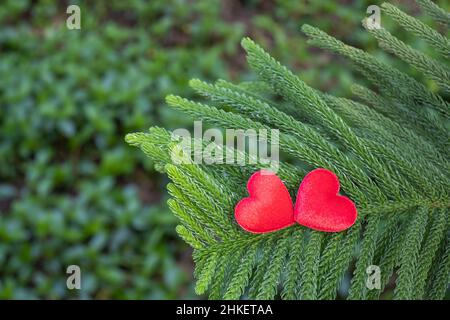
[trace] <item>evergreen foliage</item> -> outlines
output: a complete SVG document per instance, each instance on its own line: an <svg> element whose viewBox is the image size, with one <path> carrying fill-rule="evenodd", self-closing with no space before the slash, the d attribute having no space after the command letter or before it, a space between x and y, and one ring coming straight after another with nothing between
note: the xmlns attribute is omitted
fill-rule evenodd
<svg viewBox="0 0 450 320"><path fill-rule="evenodd" d="M306 25L302 28L310 43L347 57L368 81L371 89L357 84L351 89L362 102L334 96L313 89L248 38L242 40L249 64L260 80L237 85L219 79L214 85L193 79L189 85L201 95L212 100L209 105L170 95L166 100L169 106L211 124L225 128L248 129L280 128L280 148L290 160L282 163L277 173L294 196L303 175L313 168L326 167L338 175L344 192L357 204L359 215L355 226L336 234L313 231L297 225L272 233L255 235L241 230L233 218L234 205L247 194L244 186L252 172L266 165L218 165L172 164L176 144L170 132L153 126L148 133L127 134L127 142L142 149L171 180L167 188L171 196L169 206L180 221L177 232L194 250L198 294L209 292L210 298L236 299L243 297L262 299L332 299L336 297L343 277L349 270L353 272L348 299L377 299L396 274L395 299L442 299L448 286L450 271L449 245L450 179L449 149L450 133L448 128L449 104L445 97L450 88L450 79L447 61L429 57L399 40L383 28L369 30L379 42L382 48L403 60L435 82L442 91L431 91L426 85L363 51L345 44L314 27ZM408 31L424 39L445 59L449 57L450 43L446 37L390 4L383 4L383 11ZM438 22L449 25L449 14L429 1L417 1L422 8ZM369 290L366 285L366 270L371 264L381 267L381 289Z"/></svg>

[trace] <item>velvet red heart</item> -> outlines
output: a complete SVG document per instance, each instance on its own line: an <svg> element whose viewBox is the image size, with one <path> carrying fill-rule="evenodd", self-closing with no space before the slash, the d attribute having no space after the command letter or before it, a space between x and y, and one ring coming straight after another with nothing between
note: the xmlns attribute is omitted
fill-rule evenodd
<svg viewBox="0 0 450 320"><path fill-rule="evenodd" d="M305 176L300 186L297 194L297 198L294 210L294 218L300 224L319 231L336 232L344 230L352 226L356 220L357 216L357 211L354 203L346 197L338 195L340 186L337 176L332 172L328 170L320 168L312 171Z"/></svg>
<svg viewBox="0 0 450 320"><path fill-rule="evenodd" d="M235 218L238 223L243 229L252 233L265 233L275 231L289 226L295 223L293 211L292 199L287 189L279 177L270 171L262 170L253 174L250 178L247 184L247 189L249 193L249 197L243 199L235 206Z"/></svg>

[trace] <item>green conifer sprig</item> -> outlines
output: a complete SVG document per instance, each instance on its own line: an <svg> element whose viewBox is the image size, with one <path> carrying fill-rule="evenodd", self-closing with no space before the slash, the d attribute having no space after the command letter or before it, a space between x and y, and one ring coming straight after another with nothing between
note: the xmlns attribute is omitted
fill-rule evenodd
<svg viewBox="0 0 450 320"><path fill-rule="evenodd" d="M414 49L395 37L384 28L367 28L366 23L363 23L364 27L378 40L380 47L393 54L425 74L431 79L433 80L447 92L450 92L450 72L446 66L435 59L431 58L417 50ZM447 56L450 52L450 51L447 51Z"/></svg>
<svg viewBox="0 0 450 320"><path fill-rule="evenodd" d="M179 163L195 153L187 154L177 146L181 138L162 128L154 127L147 133L134 133L126 136L126 142L139 148L153 160L157 169L167 174L171 182L166 186L171 197L167 204L179 221L176 231L194 250L196 292L217 299L253 298L258 299L334 299L347 272L352 274L348 299L379 299L395 280L394 299L443 299L449 283L450 267L450 170L449 155L450 135L448 124L450 108L447 98L409 75L379 60L362 50L352 47L313 27L306 25L301 28L313 44L349 58L356 68L371 83L368 88L354 83L352 91L361 102L327 94L312 88L247 37L242 42L249 64L258 76L259 80L236 84L221 80L211 84L195 79L190 82L191 88L212 103L201 103L171 95L166 100L169 106L214 126L233 129L280 129L279 149L290 158L281 162L277 174L285 183L294 200L299 183L308 171L317 167L328 168L338 175L344 193L352 198L358 209L358 218L354 226L340 233L315 232L297 224L269 234L252 234L240 229L234 218L234 205L247 195L245 184L252 173L267 166L245 151L237 151L226 146L216 145L216 152L243 157L248 165ZM382 48L392 53L434 81L445 91L449 91L449 72L443 60L430 57L400 41L384 29L370 29ZM422 22L389 4L383 4L383 11L406 30L423 39L444 58L448 58L450 43L447 38ZM450 23L449 14L428 0L417 0L420 5L431 17L446 26ZM367 268L376 264L381 270L380 289L371 289L366 286ZM192 137L190 145L209 146L212 142ZM277 94L283 101L271 98Z"/></svg>
<svg viewBox="0 0 450 320"><path fill-rule="evenodd" d="M430 0L417 0L418 3L424 11L436 21L446 26L450 26L450 13L441 8Z"/></svg>
<svg viewBox="0 0 450 320"><path fill-rule="evenodd" d="M450 51L450 42L448 39L432 28L411 16L405 13L401 10L394 6L388 3L382 3L383 13L385 13L400 25L408 31L412 33L418 37L424 39L428 44L432 46L441 54L443 58L448 58Z"/></svg>

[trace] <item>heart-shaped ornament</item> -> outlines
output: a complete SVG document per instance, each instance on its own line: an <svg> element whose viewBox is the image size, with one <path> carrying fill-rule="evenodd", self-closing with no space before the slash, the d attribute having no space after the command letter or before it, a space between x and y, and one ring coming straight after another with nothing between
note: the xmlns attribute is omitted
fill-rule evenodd
<svg viewBox="0 0 450 320"><path fill-rule="evenodd" d="M272 172L265 170L260 170L251 176L247 184L247 189L249 193L249 197L243 199L235 206L235 218L239 225L245 230L252 233L263 233L275 231L289 226L295 223L293 209L292 200L287 189L279 177Z"/></svg>
<svg viewBox="0 0 450 320"><path fill-rule="evenodd" d="M357 216L357 212L355 204L348 198L338 194L340 186L337 176L332 172L328 170L320 168L312 171L305 176L298 190L296 202L294 210L294 217L297 222L302 225L318 231L335 232L342 231L350 227L355 223Z"/></svg>

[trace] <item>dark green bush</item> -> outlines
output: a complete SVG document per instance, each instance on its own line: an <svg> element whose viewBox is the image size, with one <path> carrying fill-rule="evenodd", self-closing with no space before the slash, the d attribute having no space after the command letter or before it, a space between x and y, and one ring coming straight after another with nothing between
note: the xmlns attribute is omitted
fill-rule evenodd
<svg viewBox="0 0 450 320"><path fill-rule="evenodd" d="M200 40L206 36L202 25L197 26L198 34L194 34L196 48L177 46L162 47L160 37L177 23L187 23L177 18L185 13L180 6L173 14L158 13L164 8L163 0L147 6L144 1L132 2L129 12L142 14L148 10L148 15L137 18L143 21L153 14L158 16L149 31L145 25L122 25L112 21L116 10L120 10L120 0L104 6L82 9L83 28L79 31L68 31L60 17L66 9L44 0L33 6L28 2L8 1L0 11L3 23L0 33L0 137L0 202L2 213L0 228L0 298L172 298L190 295L190 272L182 272L182 255L187 249L174 239L174 220L160 200L165 196L159 191L163 183L153 174L141 155L124 143L123 136L128 132L157 123L175 126L187 125L187 121L158 108L166 92L185 84L190 75L199 74L212 77L223 76L226 72L226 66L215 63L224 51L225 41L219 47ZM77 263L82 269L83 289L79 292L71 292L65 288L66 266ZM200 52L205 56L201 61L191 62ZM228 26L223 31L232 34L235 26ZM139 184L129 182L138 176ZM24 16L32 17L30 21L24 21ZM190 259L186 263L190 269Z"/></svg>

